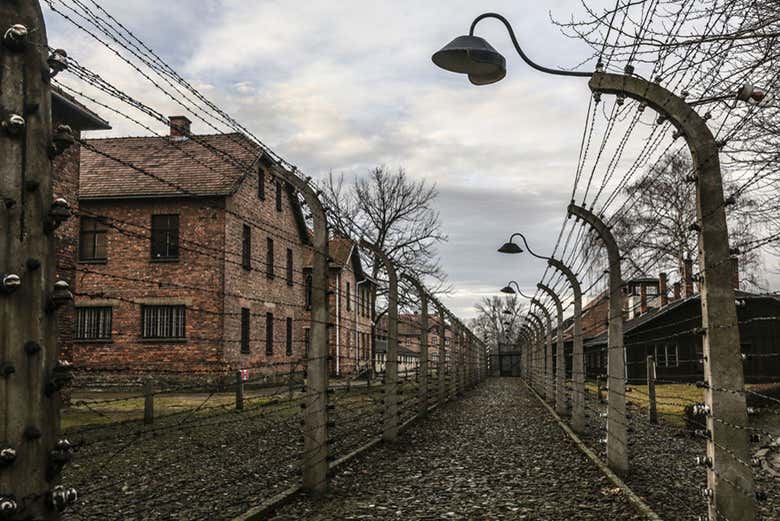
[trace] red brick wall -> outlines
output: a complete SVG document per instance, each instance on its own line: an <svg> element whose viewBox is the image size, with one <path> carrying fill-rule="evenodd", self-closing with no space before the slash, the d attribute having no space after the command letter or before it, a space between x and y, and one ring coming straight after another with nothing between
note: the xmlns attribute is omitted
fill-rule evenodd
<svg viewBox="0 0 780 521"><path fill-rule="evenodd" d="M220 297L224 283L222 266L225 223L224 211L213 207L221 204L219 200L167 199L96 202L81 201L83 214L106 216L109 220L107 262L100 264L78 262L75 287L77 305L92 304L111 305L113 309L111 342L74 342L68 358L78 367L126 369L132 371L212 371L223 367L223 347L221 339L223 302ZM176 303L186 305L186 342L167 342L147 341L141 338L141 303L151 304ZM180 256L177 262L150 262L150 240L151 214L178 213L180 224Z"/></svg>
<svg viewBox="0 0 780 521"><path fill-rule="evenodd" d="M291 202L284 185L280 185L282 190L282 212L276 211L276 197L277 185L272 175L265 174L265 200L258 198L258 177L254 175L244 180L238 191L228 199L224 227L227 255L223 264L225 275L225 360L234 368L249 368L250 374L295 371L303 371L304 345L303 327L310 325L305 319L305 282L302 263L304 246L297 227ZM250 308L250 354L242 354L240 348L240 313L242 308ZM251 271L246 271L241 265L243 224L249 224L251 231ZM269 237L274 241L274 279L269 279L266 274L267 241ZM266 355L266 315L273 312L273 355ZM286 317L293 318L292 356L286 354ZM286 252L289 247L293 252L293 286L287 285Z"/></svg>
<svg viewBox="0 0 780 521"><path fill-rule="evenodd" d="M78 210L78 184L80 153L80 146L72 146L54 160L52 171L52 185L54 198L62 197L69 202L73 216L61 224L54 234L56 240L57 256L56 277L67 282L73 289L75 278L75 262L77 250L78 234L79 227L77 214ZM74 310L73 306L69 305L58 310L58 325L59 347L63 356L67 356L72 343ZM80 139L80 133L74 130L76 137ZM61 122L54 122L55 127Z"/></svg>
<svg viewBox="0 0 780 521"><path fill-rule="evenodd" d="M330 269L330 285L332 292L329 302L329 309L333 326L330 332L330 375L336 375L336 358L339 358L339 375L346 376L365 369L370 364L371 349L372 313L373 307L369 303L368 313L361 314L357 278L350 262L344 269ZM359 286L359 291L366 292L366 298L372 299L367 281ZM350 300L349 309L347 303L347 287L349 283ZM335 305L338 298L339 306Z"/></svg>

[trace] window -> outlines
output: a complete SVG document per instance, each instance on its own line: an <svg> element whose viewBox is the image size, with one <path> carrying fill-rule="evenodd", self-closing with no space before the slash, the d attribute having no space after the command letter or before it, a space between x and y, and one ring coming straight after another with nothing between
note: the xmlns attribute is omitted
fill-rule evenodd
<svg viewBox="0 0 780 521"><path fill-rule="evenodd" d="M242 266L244 270L251 270L251 228L249 225L243 224L242 241Z"/></svg>
<svg viewBox="0 0 780 521"><path fill-rule="evenodd" d="M266 274L268 278L274 278L274 244L273 239L267 238L266 266Z"/></svg>
<svg viewBox="0 0 780 521"><path fill-rule="evenodd" d="M655 359L657 367L667 367L667 361L665 345L661 344L657 344L655 347Z"/></svg>
<svg viewBox="0 0 780 521"><path fill-rule="evenodd" d="M351 311L351 287L350 282L346 282L346 309L347 311Z"/></svg>
<svg viewBox="0 0 780 521"><path fill-rule="evenodd" d="M274 318L272 313L268 312L266 315L266 355L273 355L274 331Z"/></svg>
<svg viewBox="0 0 780 521"><path fill-rule="evenodd" d="M81 217L80 227L79 260L84 261L105 261L107 258L107 226L99 221L97 218L87 217Z"/></svg>
<svg viewBox="0 0 780 521"><path fill-rule="evenodd" d="M181 305L144 305L142 308L142 337L149 339L182 339L186 338L185 331L185 306Z"/></svg>
<svg viewBox="0 0 780 521"><path fill-rule="evenodd" d="M247 308L241 308L241 353L247 354L250 353L250 310Z"/></svg>
<svg viewBox="0 0 780 521"><path fill-rule="evenodd" d="M286 317L286 354L290 357L293 353L293 319L290 317Z"/></svg>
<svg viewBox="0 0 780 521"><path fill-rule="evenodd" d="M308 328L304 328L304 348L306 357L308 357L310 349L310 328L306 327Z"/></svg>
<svg viewBox="0 0 780 521"><path fill-rule="evenodd" d="M112 332L112 307L76 307L76 313L75 336L76 340L110 340Z"/></svg>
<svg viewBox="0 0 780 521"><path fill-rule="evenodd" d="M293 286L293 253L292 249L287 248L286 253L286 278L288 286Z"/></svg>
<svg viewBox="0 0 780 521"><path fill-rule="evenodd" d="M278 179L275 184L276 192L276 209L279 213L280 212L282 211L282 184Z"/></svg>
<svg viewBox="0 0 780 521"><path fill-rule="evenodd" d="M312 287L313 283L311 274L307 274L305 277L305 306L307 310L311 309L312 301Z"/></svg>
<svg viewBox="0 0 780 521"><path fill-rule="evenodd" d="M677 344L665 344L666 352L666 357L667 367L679 367L678 356L678 348Z"/></svg>
<svg viewBox="0 0 780 521"><path fill-rule="evenodd" d="M152 260L177 260L179 257L179 215L152 215L151 246L151 256Z"/></svg>
<svg viewBox="0 0 780 521"><path fill-rule="evenodd" d="M261 200L265 200L265 170L261 168L258 171L258 198Z"/></svg>

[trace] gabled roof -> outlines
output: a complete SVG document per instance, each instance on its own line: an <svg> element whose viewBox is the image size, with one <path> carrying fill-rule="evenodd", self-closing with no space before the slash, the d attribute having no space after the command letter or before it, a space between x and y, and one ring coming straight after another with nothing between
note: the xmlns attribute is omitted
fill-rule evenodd
<svg viewBox="0 0 780 521"><path fill-rule="evenodd" d="M624 322L624 335L634 331L646 324L652 322L681 307L689 303L698 302L701 295L697 293L689 297L673 301L661 308L654 309L645 314L639 316ZM778 299L773 295L751 293L739 290L735 290L735 298L749 300L763 298ZM594 346L606 344L608 337L608 332L603 333L587 340L584 346Z"/></svg>
<svg viewBox="0 0 780 521"><path fill-rule="evenodd" d="M111 129L110 124L80 102L57 86L51 86L51 99L52 121L59 123L66 124L75 130L81 131L100 130L107 130Z"/></svg>
<svg viewBox="0 0 780 521"><path fill-rule="evenodd" d="M93 139L88 141L99 153L82 146L79 194L80 199L100 199L154 197L226 196L235 192L246 175L257 169L257 162L263 153L259 147L240 132L227 134L197 135L190 138L162 137L154 136Z"/></svg>
<svg viewBox="0 0 780 521"><path fill-rule="evenodd" d="M343 237L336 237L329 240L328 246L330 259L329 268L339 271L347 267L350 263L358 281L367 281L375 284L377 283L364 272L356 244L353 240ZM311 268L313 264L313 250L309 249L304 253L303 264L304 268Z"/></svg>

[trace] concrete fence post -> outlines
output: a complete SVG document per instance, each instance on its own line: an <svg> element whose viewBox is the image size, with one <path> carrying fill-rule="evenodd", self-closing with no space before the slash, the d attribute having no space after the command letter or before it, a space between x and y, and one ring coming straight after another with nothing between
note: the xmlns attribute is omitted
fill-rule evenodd
<svg viewBox="0 0 780 521"><path fill-rule="evenodd" d="M0 159L0 291L0 426L0 449L5 455L0 474L0 518L48 520L58 519L62 510L73 501L57 501L58 508L53 508L52 493L60 473L51 469L51 455L60 437L61 388L67 384L71 376L69 364L59 361L57 310L71 303L73 297L66 282L56 279L57 254L54 230L70 216L69 201L54 198L52 160L75 141L69 127L61 126L53 133L46 28L38 0L18 0L0 2Z"/></svg>
<svg viewBox="0 0 780 521"><path fill-rule="evenodd" d="M539 283L537 287L548 295L553 301L555 305L557 316L556 352L555 375L552 374L553 359L552 352L549 353L548 358L550 366L550 378L554 383L554 399L556 412L560 415L566 414L565 368L564 345L563 334L564 330L563 313L563 307L560 299L552 289L543 284Z"/></svg>
<svg viewBox="0 0 780 521"><path fill-rule="evenodd" d="M708 478L709 516L712 521L751 521L755 518L754 483L751 466L744 464L749 458L749 438L738 322L733 288L731 284L731 264L718 145L705 120L685 100L659 85L638 77L598 72L592 75L589 85L593 92L622 95L641 101L666 116L686 141L694 161L697 211L698 238L699 264L702 275L700 300L702 315L705 391L705 403L707 410L707 427L711 434L707 442Z"/></svg>
<svg viewBox="0 0 780 521"><path fill-rule="evenodd" d="M656 424L658 423L657 414L656 391L655 383L656 377L656 368L654 358L653 356L647 356L647 376L649 408L649 418L650 422Z"/></svg>
<svg viewBox="0 0 780 521"><path fill-rule="evenodd" d="M144 412L143 423L148 425L153 424L154 418L154 397L153 380L151 377L147 377L144 381L143 389L144 393Z"/></svg>
<svg viewBox="0 0 780 521"><path fill-rule="evenodd" d="M584 221L599 235L607 250L609 266L608 357L607 385L608 393L607 434L607 464L616 474L625 475L629 472L629 465L625 395L625 348L623 338L623 320L622 276L619 249L612 233L602 220L589 210L571 203L567 208L568 214Z"/></svg>
<svg viewBox="0 0 780 521"><path fill-rule="evenodd" d="M235 378L236 382L235 397L235 409L240 411L244 409L244 383L241 370L236 371Z"/></svg>
<svg viewBox="0 0 780 521"><path fill-rule="evenodd" d="M328 486L328 374L329 340L328 324L330 320L328 294L330 288L329 275L329 238L326 214L316 191L310 182L280 164L274 166L273 172L294 188L303 198L311 214L313 227L312 240L313 259L312 266L310 347L306 362L305 399L303 405L303 442L302 473L304 490L318 494L325 492Z"/></svg>
<svg viewBox="0 0 780 521"><path fill-rule="evenodd" d="M389 442L397 441L399 429L398 386L398 280L396 268L389 258L379 247L365 240L361 240L361 246L371 251L377 261L382 264L388 276L388 332L384 389L383 440Z"/></svg>

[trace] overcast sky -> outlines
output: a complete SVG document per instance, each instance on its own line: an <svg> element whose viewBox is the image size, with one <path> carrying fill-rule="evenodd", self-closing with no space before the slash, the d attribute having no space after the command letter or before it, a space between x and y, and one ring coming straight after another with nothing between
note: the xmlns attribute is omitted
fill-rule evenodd
<svg viewBox="0 0 780 521"><path fill-rule="evenodd" d="M463 77L435 69L429 56L455 36L466 33L473 18L488 9L508 16L527 54L546 66L574 66L590 54L581 43L564 37L550 21L550 14L561 20L580 10L578 1L517 2L513 1L402 0L388 1L352 0L329 1L195 0L102 0L101 4L196 86L285 158L316 178L331 172L362 175L375 165L403 166L410 175L436 183L440 192L438 204L448 242L440 247L442 262L455 292L443 301L463 317L472 317L474 303L514 278L531 291L545 267L525 255L505 257L494 251L512 231L524 231L535 250L550 253L563 220L570 195L589 94L585 79L544 76L524 65L513 51L505 30L495 21L482 22L477 31L508 57L508 78L494 86L474 87ZM116 59L63 19L46 11L50 45L65 48L71 56L166 114L179 113L174 103L157 94L138 75L118 65ZM119 135L142 133L105 113ZM193 131L214 131L196 123Z"/></svg>

